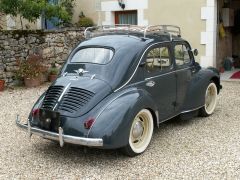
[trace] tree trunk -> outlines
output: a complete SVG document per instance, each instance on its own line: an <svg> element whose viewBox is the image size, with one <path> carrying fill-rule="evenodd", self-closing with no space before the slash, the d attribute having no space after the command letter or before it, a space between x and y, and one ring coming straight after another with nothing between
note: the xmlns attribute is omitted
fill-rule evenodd
<svg viewBox="0 0 240 180"><path fill-rule="evenodd" d="M20 20L22 31L23 29L23 27L22 16L20 16Z"/></svg>

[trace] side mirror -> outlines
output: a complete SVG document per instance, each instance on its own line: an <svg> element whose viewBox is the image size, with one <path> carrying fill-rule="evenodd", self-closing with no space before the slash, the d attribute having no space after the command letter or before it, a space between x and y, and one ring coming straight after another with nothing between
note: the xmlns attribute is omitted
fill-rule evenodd
<svg viewBox="0 0 240 180"><path fill-rule="evenodd" d="M197 49L192 49L192 51L195 57L196 56L199 54L199 53Z"/></svg>

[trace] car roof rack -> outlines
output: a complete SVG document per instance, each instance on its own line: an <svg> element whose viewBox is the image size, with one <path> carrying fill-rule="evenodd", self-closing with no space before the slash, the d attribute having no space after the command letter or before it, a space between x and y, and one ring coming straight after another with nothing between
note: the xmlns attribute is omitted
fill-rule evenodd
<svg viewBox="0 0 240 180"><path fill-rule="evenodd" d="M99 26L89 27L85 29L84 35L86 39L105 33L123 32L127 32L125 33L128 34L131 32L143 33L143 38L146 39L147 34L150 33L155 33L153 34L162 33L167 33L169 36L171 41L173 40L172 36L175 35L179 37L181 37L181 31L180 27L173 25L163 25L145 26L141 26L125 24L119 24L115 25L109 25Z"/></svg>

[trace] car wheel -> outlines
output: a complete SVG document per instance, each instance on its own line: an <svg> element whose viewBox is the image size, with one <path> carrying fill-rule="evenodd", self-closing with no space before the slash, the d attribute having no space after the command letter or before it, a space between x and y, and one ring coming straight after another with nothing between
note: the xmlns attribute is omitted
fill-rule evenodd
<svg viewBox="0 0 240 180"><path fill-rule="evenodd" d="M203 106L200 110L200 116L207 117L211 115L214 111L216 106L217 100L217 88L215 83L213 82L211 82L208 86L206 90L205 97L205 103L204 108Z"/></svg>
<svg viewBox="0 0 240 180"><path fill-rule="evenodd" d="M146 109L143 109L136 115L132 123L129 135L129 141L127 146L123 148L124 153L129 156L135 156L140 154L144 152L147 148L150 143L152 137L154 125L153 119L152 115L150 111Z"/></svg>

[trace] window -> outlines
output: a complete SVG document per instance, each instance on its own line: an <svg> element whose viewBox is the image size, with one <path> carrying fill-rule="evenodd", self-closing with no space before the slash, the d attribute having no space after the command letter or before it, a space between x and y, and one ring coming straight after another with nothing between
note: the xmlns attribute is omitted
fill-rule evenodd
<svg viewBox="0 0 240 180"><path fill-rule="evenodd" d="M148 71L148 72L161 71L167 69L169 69L172 63L169 56L169 49L166 47L158 47L153 49L148 52L146 60L146 67Z"/></svg>
<svg viewBox="0 0 240 180"><path fill-rule="evenodd" d="M115 24L129 24L136 25L138 24L137 19L137 11L119 11L115 12Z"/></svg>
<svg viewBox="0 0 240 180"><path fill-rule="evenodd" d="M191 59L189 54L189 50L184 44L180 44L175 46L175 52L174 50L176 63L177 66L181 66L185 64L187 64L191 62Z"/></svg>
<svg viewBox="0 0 240 180"><path fill-rule="evenodd" d="M83 48L85 49L81 49L74 54L71 60L72 63L87 63L102 64L106 64L111 61L112 58L114 53L111 49L103 48Z"/></svg>

